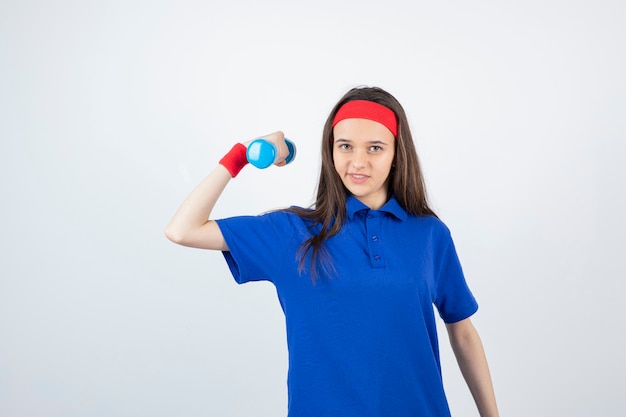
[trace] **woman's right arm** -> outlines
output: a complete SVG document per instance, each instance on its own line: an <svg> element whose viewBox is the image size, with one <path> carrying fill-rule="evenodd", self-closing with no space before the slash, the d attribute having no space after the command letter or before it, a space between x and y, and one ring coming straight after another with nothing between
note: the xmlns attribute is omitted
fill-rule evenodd
<svg viewBox="0 0 626 417"><path fill-rule="evenodd" d="M184 201L171 220L165 231L166 237L176 243L186 246L205 249L228 251L228 247L216 222L210 219L211 212L226 186L232 177L230 172L222 165L218 165L191 193ZM285 165L285 159L288 155L289 151L284 141L284 134L280 131L261 137L275 144L278 151L277 167ZM251 141L244 144L246 148Z"/></svg>
<svg viewBox="0 0 626 417"><path fill-rule="evenodd" d="M184 201L171 220L165 231L167 238L176 243L186 246L205 249L222 250L227 251L228 247L216 222L208 219L219 197L232 177L228 170L223 165L218 165L192 192Z"/></svg>

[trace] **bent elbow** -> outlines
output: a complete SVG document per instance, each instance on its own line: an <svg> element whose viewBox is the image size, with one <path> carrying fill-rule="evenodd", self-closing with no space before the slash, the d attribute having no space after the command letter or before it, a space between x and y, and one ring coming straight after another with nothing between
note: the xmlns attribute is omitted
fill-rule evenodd
<svg viewBox="0 0 626 417"><path fill-rule="evenodd" d="M172 226L168 226L165 230L164 234L167 238L168 239L174 243L182 245L184 245L185 240L185 234L181 232L181 231L171 227Z"/></svg>
<svg viewBox="0 0 626 417"><path fill-rule="evenodd" d="M223 250L228 250L225 242L218 228L214 226L214 223L208 223L198 227L188 227L185 225L170 224L164 231L165 236L171 241L177 244L184 246L202 249Z"/></svg>

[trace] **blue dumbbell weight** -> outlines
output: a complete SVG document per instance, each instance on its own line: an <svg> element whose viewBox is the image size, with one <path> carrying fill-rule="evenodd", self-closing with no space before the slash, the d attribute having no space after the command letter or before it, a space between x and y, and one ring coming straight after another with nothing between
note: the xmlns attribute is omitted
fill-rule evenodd
<svg viewBox="0 0 626 417"><path fill-rule="evenodd" d="M262 169L266 168L275 163L278 156L278 152L275 145L263 139L257 139L250 143L247 149L246 156L249 162L256 167ZM296 148L294 143L286 138L284 139L289 151L289 154L285 160L287 164L288 164L294 160L296 153Z"/></svg>

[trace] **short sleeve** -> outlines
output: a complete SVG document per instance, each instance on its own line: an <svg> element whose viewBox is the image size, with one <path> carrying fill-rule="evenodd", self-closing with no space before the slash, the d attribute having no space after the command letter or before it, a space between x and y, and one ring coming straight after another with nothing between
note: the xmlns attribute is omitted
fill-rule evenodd
<svg viewBox="0 0 626 417"><path fill-rule="evenodd" d="M469 317L477 311L478 305L472 293L467 284L456 250L453 242L448 232L439 270L438 277L435 304L441 317L445 323L452 323L460 321Z"/></svg>
<svg viewBox="0 0 626 417"><path fill-rule="evenodd" d="M275 212L257 216L243 216L217 220L217 223L228 246L229 250L223 252L224 257L235 280L240 284L251 281L272 280L279 271L284 259L286 251L294 233L288 214L280 212Z"/></svg>

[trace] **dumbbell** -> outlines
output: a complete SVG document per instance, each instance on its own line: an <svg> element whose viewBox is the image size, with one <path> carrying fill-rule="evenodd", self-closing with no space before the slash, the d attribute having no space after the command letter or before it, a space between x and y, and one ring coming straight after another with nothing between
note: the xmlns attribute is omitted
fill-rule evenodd
<svg viewBox="0 0 626 417"><path fill-rule="evenodd" d="M275 163L278 156L278 151L275 145L272 143L263 139L257 139L252 141L247 148L246 156L248 161L254 166L261 169L265 169ZM288 148L289 154L285 160L288 165L296 157L296 148L294 143L285 137L285 142Z"/></svg>

